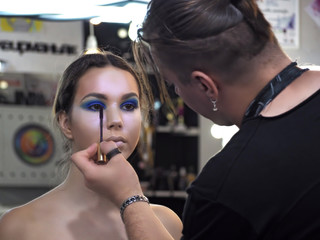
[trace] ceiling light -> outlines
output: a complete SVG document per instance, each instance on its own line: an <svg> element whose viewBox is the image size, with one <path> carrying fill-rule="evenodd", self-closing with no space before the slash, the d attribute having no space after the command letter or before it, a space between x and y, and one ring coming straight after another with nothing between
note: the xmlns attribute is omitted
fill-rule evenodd
<svg viewBox="0 0 320 240"><path fill-rule="evenodd" d="M8 88L9 85L7 81L3 80L0 80L0 89L4 89L3 90Z"/></svg>
<svg viewBox="0 0 320 240"><path fill-rule="evenodd" d="M98 48L98 45L97 40L94 34L94 25L89 22L89 35L86 42L86 49L85 54L91 54L100 52Z"/></svg>
<svg viewBox="0 0 320 240"><path fill-rule="evenodd" d="M101 19L98 17L93 17L95 18L91 18L89 22L94 25L99 25L101 23Z"/></svg>
<svg viewBox="0 0 320 240"><path fill-rule="evenodd" d="M127 29L123 28L119 28L117 32L118 37L122 39L124 39L128 37L128 33Z"/></svg>
<svg viewBox="0 0 320 240"><path fill-rule="evenodd" d="M35 0L21 1L17 2L16 0L11 0L1 5L0 16L14 17L19 16L33 16L40 19L55 20L80 20L89 19L95 17L100 17L102 22L125 23L129 23L134 20L139 19L136 21L142 21L147 11L147 5L150 0L106 0L69 0L41 1Z"/></svg>
<svg viewBox="0 0 320 240"><path fill-rule="evenodd" d="M1 13L5 13L13 15L29 15L52 14L59 14L64 11L69 11L73 10L74 12L74 6L81 6L85 5L88 6L90 1L80 0L79 1L73 0L69 0L67 1L63 0L47 1L30 0L26 1L6 1L6 3L1 5Z"/></svg>
<svg viewBox="0 0 320 240"><path fill-rule="evenodd" d="M78 6L77 7L77 11L74 11L74 5L71 9L71 7L65 7L58 11L49 12L44 14L39 14L39 17L43 19L54 20L73 20L88 19L99 16L100 7L96 6L86 5L80 5Z"/></svg>
<svg viewBox="0 0 320 240"><path fill-rule="evenodd" d="M90 0L91 3L95 5L99 5L101 6L106 5L110 5L120 3L127 2L127 0Z"/></svg>
<svg viewBox="0 0 320 240"><path fill-rule="evenodd" d="M122 7L109 6L107 7L101 7L99 11L97 19L101 22L118 23L128 23L133 20L131 14L127 14L126 10Z"/></svg>
<svg viewBox="0 0 320 240"><path fill-rule="evenodd" d="M101 22L105 22L122 23L127 24L131 22L142 22L145 16L147 10L147 6L146 4L136 3L129 3L124 6L120 7L114 6L104 6L99 8L99 11L96 12L99 17L98 18Z"/></svg>

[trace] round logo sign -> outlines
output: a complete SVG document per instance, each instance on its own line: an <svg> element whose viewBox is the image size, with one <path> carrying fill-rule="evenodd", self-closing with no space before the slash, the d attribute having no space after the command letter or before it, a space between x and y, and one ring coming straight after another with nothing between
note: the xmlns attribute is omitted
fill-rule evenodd
<svg viewBox="0 0 320 240"><path fill-rule="evenodd" d="M14 139L14 148L18 156L25 162L29 164L36 165L44 164L48 162L52 156L54 152L54 140L50 132L41 126L32 124L34 125L27 125L20 128L16 133Z"/></svg>

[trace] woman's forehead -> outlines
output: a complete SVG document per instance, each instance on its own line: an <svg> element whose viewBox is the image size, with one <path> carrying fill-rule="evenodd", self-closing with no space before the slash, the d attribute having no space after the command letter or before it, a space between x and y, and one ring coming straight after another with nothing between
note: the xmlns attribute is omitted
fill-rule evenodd
<svg viewBox="0 0 320 240"><path fill-rule="evenodd" d="M79 80L77 90L77 95L82 95L92 91L97 92L103 92L108 93L114 95L118 94L122 94L126 92L135 92L139 97L139 91L138 84L136 80L132 74L128 71L113 67L108 66L103 68L93 68L87 71Z"/></svg>

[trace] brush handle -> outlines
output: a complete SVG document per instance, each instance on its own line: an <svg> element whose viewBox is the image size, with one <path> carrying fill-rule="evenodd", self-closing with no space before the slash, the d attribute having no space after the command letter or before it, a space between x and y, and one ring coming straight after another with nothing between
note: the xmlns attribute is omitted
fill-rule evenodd
<svg viewBox="0 0 320 240"><path fill-rule="evenodd" d="M99 111L100 125L100 142L104 141L103 140L103 110L105 110L101 107Z"/></svg>
<svg viewBox="0 0 320 240"><path fill-rule="evenodd" d="M98 143L98 146L97 159L95 163L99 165L106 164L108 161L105 154L102 154L100 146L100 143Z"/></svg>

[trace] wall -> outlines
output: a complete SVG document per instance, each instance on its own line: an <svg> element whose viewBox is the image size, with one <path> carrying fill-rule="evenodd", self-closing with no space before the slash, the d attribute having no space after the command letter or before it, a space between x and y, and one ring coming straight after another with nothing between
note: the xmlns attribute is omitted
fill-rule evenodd
<svg viewBox="0 0 320 240"><path fill-rule="evenodd" d="M302 65L313 64L320 65L320 27L312 19L305 10L306 6L308 6L313 0L300 0L299 4L300 8L300 45L299 49L285 50L285 51L293 60L297 59L299 64Z"/></svg>
<svg viewBox="0 0 320 240"><path fill-rule="evenodd" d="M4 73L0 71L0 80L6 80L9 85L7 89L0 89L0 104L0 117L0 213L6 209L1 206L13 206L25 203L46 192L60 181L56 168L57 163L60 159L62 151L61 140L51 128L50 121L47 121L51 113L52 100L57 82L62 72L83 50L83 25L82 21L61 22L33 21L27 19L11 20L0 18L0 59L6 63ZM31 126L35 124L44 128L35 128L40 131L25 132L24 136L31 134L41 135L41 129L47 129L52 135L54 141L46 143L40 139L33 147L35 151L40 146L45 154L45 149L49 150L50 146L54 146L52 156L43 164L31 164L25 159L31 159L15 150L14 144L22 141L16 141L19 137L19 129L23 130L25 126ZM42 96L41 105L39 99L33 96Z"/></svg>
<svg viewBox="0 0 320 240"><path fill-rule="evenodd" d="M61 73L83 50L83 26L82 21L59 22L39 21L22 18L0 18L0 60L6 61L6 72L25 73Z"/></svg>

